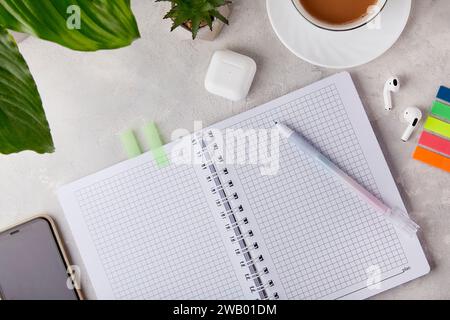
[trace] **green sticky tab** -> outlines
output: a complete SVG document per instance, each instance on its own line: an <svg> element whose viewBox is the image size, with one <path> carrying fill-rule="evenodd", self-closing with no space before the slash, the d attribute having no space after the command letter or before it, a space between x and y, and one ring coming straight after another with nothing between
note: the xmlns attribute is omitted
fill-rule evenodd
<svg viewBox="0 0 450 320"><path fill-rule="evenodd" d="M129 158L133 158L140 155L142 152L139 145L135 135L132 129L130 129L123 131L120 135L120 139L123 147L128 157Z"/></svg>
<svg viewBox="0 0 450 320"><path fill-rule="evenodd" d="M432 117L430 116L425 123L424 128L426 130L447 138L450 139L450 124Z"/></svg>
<svg viewBox="0 0 450 320"><path fill-rule="evenodd" d="M432 108L431 113L436 116L450 122L450 106L447 105L438 101L435 101L433 104Z"/></svg>
<svg viewBox="0 0 450 320"><path fill-rule="evenodd" d="M169 163L168 157L166 155L161 138L160 137L158 130L154 122L149 122L144 128L144 135L147 141L154 158L157 164L160 168L166 167Z"/></svg>

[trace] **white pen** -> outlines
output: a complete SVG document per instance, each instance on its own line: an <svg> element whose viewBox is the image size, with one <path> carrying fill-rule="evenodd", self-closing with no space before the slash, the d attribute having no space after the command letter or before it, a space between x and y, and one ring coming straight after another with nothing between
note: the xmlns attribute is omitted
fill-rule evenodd
<svg viewBox="0 0 450 320"><path fill-rule="evenodd" d="M414 235L418 231L419 227L415 222L411 220L405 212L398 208L391 208L378 199L352 178L348 175L321 153L302 136L298 133L284 125L275 121L275 124L281 135L287 139L289 143L295 146L303 152L315 160L330 173L357 194L380 213L384 215L387 220L409 235Z"/></svg>

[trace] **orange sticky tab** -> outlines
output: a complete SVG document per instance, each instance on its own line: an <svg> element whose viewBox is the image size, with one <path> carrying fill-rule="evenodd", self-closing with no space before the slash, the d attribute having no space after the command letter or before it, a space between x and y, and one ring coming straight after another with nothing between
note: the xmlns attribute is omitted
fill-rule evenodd
<svg viewBox="0 0 450 320"><path fill-rule="evenodd" d="M441 155L418 146L415 151L413 155L413 158L446 171L450 173L450 158Z"/></svg>

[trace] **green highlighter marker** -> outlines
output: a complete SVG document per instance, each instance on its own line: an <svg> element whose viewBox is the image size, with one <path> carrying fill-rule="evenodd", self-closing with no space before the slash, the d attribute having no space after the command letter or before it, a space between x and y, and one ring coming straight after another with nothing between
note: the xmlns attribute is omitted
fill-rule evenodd
<svg viewBox="0 0 450 320"><path fill-rule="evenodd" d="M135 135L132 129L128 129L120 133L120 139L125 152L130 159L138 156L142 154L142 152Z"/></svg>
<svg viewBox="0 0 450 320"><path fill-rule="evenodd" d="M143 129L145 137L149 146L151 152L159 168L163 168L169 165L169 160L165 152L162 141L159 134L158 130L154 122L149 122Z"/></svg>

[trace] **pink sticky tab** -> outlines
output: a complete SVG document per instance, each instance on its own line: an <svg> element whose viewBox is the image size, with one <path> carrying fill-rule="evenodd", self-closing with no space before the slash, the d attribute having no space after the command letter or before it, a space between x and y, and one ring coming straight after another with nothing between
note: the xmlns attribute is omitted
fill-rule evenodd
<svg viewBox="0 0 450 320"><path fill-rule="evenodd" d="M421 136L419 140L419 145L421 145L450 157L450 141L432 134L424 131Z"/></svg>

